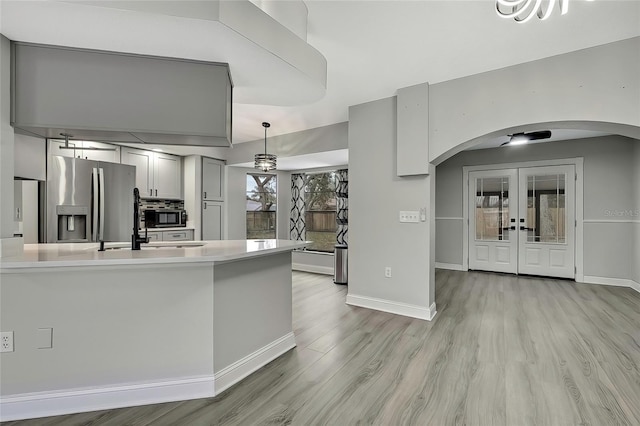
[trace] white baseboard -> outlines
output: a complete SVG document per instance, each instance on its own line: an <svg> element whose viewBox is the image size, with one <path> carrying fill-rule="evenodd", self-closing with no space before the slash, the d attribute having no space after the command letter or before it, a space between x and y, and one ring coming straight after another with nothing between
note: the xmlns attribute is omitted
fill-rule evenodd
<svg viewBox="0 0 640 426"><path fill-rule="evenodd" d="M8 257L15 256L22 254L24 250L24 241L23 237L12 237L10 238L4 238L0 239L0 258L4 257Z"/></svg>
<svg viewBox="0 0 640 426"><path fill-rule="evenodd" d="M592 284L607 285L613 286L628 287L633 289L640 293L640 283L633 280L628 279L610 278L607 277L589 276L584 275L582 283Z"/></svg>
<svg viewBox="0 0 640 426"><path fill-rule="evenodd" d="M313 265L297 263L292 263L292 270L314 273L329 275L334 275L334 268L332 267Z"/></svg>
<svg viewBox="0 0 640 426"><path fill-rule="evenodd" d="M0 397L0 422L101 410L211 397L218 394L249 375L284 353L296 346L293 331L227 367L212 376L206 376L165 381L80 389L23 394Z"/></svg>
<svg viewBox="0 0 640 426"><path fill-rule="evenodd" d="M435 268L442 269L460 271L464 271L463 265L459 264L444 263L440 262L435 262Z"/></svg>
<svg viewBox="0 0 640 426"><path fill-rule="evenodd" d="M294 333L292 332L284 336L254 352L214 374L215 378L215 389L216 395L220 393L278 357L296 346Z"/></svg>
<svg viewBox="0 0 640 426"><path fill-rule="evenodd" d="M428 308L421 306L386 300L350 294L348 294L346 300L347 304L391 313L399 315L431 321L436 314L436 307L435 302Z"/></svg>
<svg viewBox="0 0 640 426"><path fill-rule="evenodd" d="M23 394L0 398L0 421L8 421L101 410L168 402L211 397L215 395L215 380L213 375L193 378L166 381L115 386Z"/></svg>

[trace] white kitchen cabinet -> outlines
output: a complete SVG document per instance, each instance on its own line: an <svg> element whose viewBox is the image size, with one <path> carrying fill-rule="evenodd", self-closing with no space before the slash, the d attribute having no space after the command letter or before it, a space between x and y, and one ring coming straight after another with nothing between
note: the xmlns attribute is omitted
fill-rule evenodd
<svg viewBox="0 0 640 426"><path fill-rule="evenodd" d="M182 199L181 182L182 176L181 157L160 153L154 153L154 171L153 175L154 189L154 197L169 199L173 198Z"/></svg>
<svg viewBox="0 0 640 426"><path fill-rule="evenodd" d="M149 242L156 241L162 241L163 239L162 231L147 231L147 237L149 241ZM141 236L142 236L146 235L145 234L144 231L140 232Z"/></svg>
<svg viewBox="0 0 640 426"><path fill-rule="evenodd" d="M77 149L62 149L65 145L65 141L51 140L49 142L49 155L68 157L72 157L81 158L82 152L82 141L69 141L68 146L76 148Z"/></svg>
<svg viewBox="0 0 640 426"><path fill-rule="evenodd" d="M81 141L82 145L81 158L97 161L116 163L120 163L120 147L114 145L90 141ZM89 147L107 149L114 149L112 150L95 150L85 149Z"/></svg>
<svg viewBox="0 0 640 426"><path fill-rule="evenodd" d="M163 241L189 241L193 240L194 230L182 230L180 231L162 231L163 237Z"/></svg>
<svg viewBox="0 0 640 426"><path fill-rule="evenodd" d="M99 142L74 140L68 141L68 146L76 149L70 149L62 148L65 146L65 142L60 140L49 140L49 154L66 157L72 157L105 162L120 163L120 147L115 145L107 144ZM98 150L84 149L87 148L91 148L114 149L109 151L103 150Z"/></svg>
<svg viewBox="0 0 640 426"><path fill-rule="evenodd" d="M202 162L202 200L219 201L224 201L224 168L225 162L211 158L203 157Z"/></svg>
<svg viewBox="0 0 640 426"><path fill-rule="evenodd" d="M203 201L202 216L202 239L206 241L211 240L222 240L223 218L223 202L207 201Z"/></svg>
<svg viewBox="0 0 640 426"><path fill-rule="evenodd" d="M122 147L121 163L136 166L136 184L143 198L182 199L182 174L181 157L168 154Z"/></svg>
<svg viewBox="0 0 640 426"><path fill-rule="evenodd" d="M149 239L149 242L156 241L192 241L194 238L194 229L186 229L184 230L157 230L149 231L148 229L147 235ZM141 231L141 235L144 236L144 231Z"/></svg>

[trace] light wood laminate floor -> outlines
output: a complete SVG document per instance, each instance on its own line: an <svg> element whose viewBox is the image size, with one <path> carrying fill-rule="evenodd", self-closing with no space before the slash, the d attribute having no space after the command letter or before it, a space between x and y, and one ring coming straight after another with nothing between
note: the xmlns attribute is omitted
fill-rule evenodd
<svg viewBox="0 0 640 426"><path fill-rule="evenodd" d="M256 424L337 425L367 424L400 425L640 425L640 295L632 289L580 284L569 281L474 272L436 271L438 315L430 322L345 305L346 287L333 284L331 277L294 272L293 316L297 347L215 398L103 411L9 423L13 425L250 425Z"/></svg>

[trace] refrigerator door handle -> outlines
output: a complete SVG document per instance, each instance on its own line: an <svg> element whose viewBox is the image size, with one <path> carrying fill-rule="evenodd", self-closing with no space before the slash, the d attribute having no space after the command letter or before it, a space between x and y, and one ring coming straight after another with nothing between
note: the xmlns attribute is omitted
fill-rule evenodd
<svg viewBox="0 0 640 426"><path fill-rule="evenodd" d="M99 239L101 242L104 238L104 230L105 216L104 212L105 206L105 196L104 169L99 167L98 171L99 177L100 207L99 206L100 212L99 218L100 226L100 230Z"/></svg>
<svg viewBox="0 0 640 426"><path fill-rule="evenodd" d="M98 173L98 169L94 167L92 170L93 205L92 212L92 236L91 241L96 242L98 239L98 226L99 204L99 190Z"/></svg>

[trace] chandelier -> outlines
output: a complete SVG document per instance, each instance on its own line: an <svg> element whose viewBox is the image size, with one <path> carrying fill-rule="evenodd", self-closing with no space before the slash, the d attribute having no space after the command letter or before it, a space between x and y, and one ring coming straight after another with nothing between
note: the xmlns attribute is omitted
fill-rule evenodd
<svg viewBox="0 0 640 426"><path fill-rule="evenodd" d="M256 169L260 169L264 172L276 169L276 165L277 157L275 154L267 154L267 128L271 127L269 122L263 122L262 124L265 130L264 145L264 154L260 153L255 155L255 161L254 166Z"/></svg>
<svg viewBox="0 0 640 426"><path fill-rule="evenodd" d="M519 23L524 23L536 16L541 20L545 20L549 18L558 1L561 15L565 15L568 10L569 0L496 0L496 10L499 16L505 18L512 18ZM544 7L546 2L546 8Z"/></svg>

